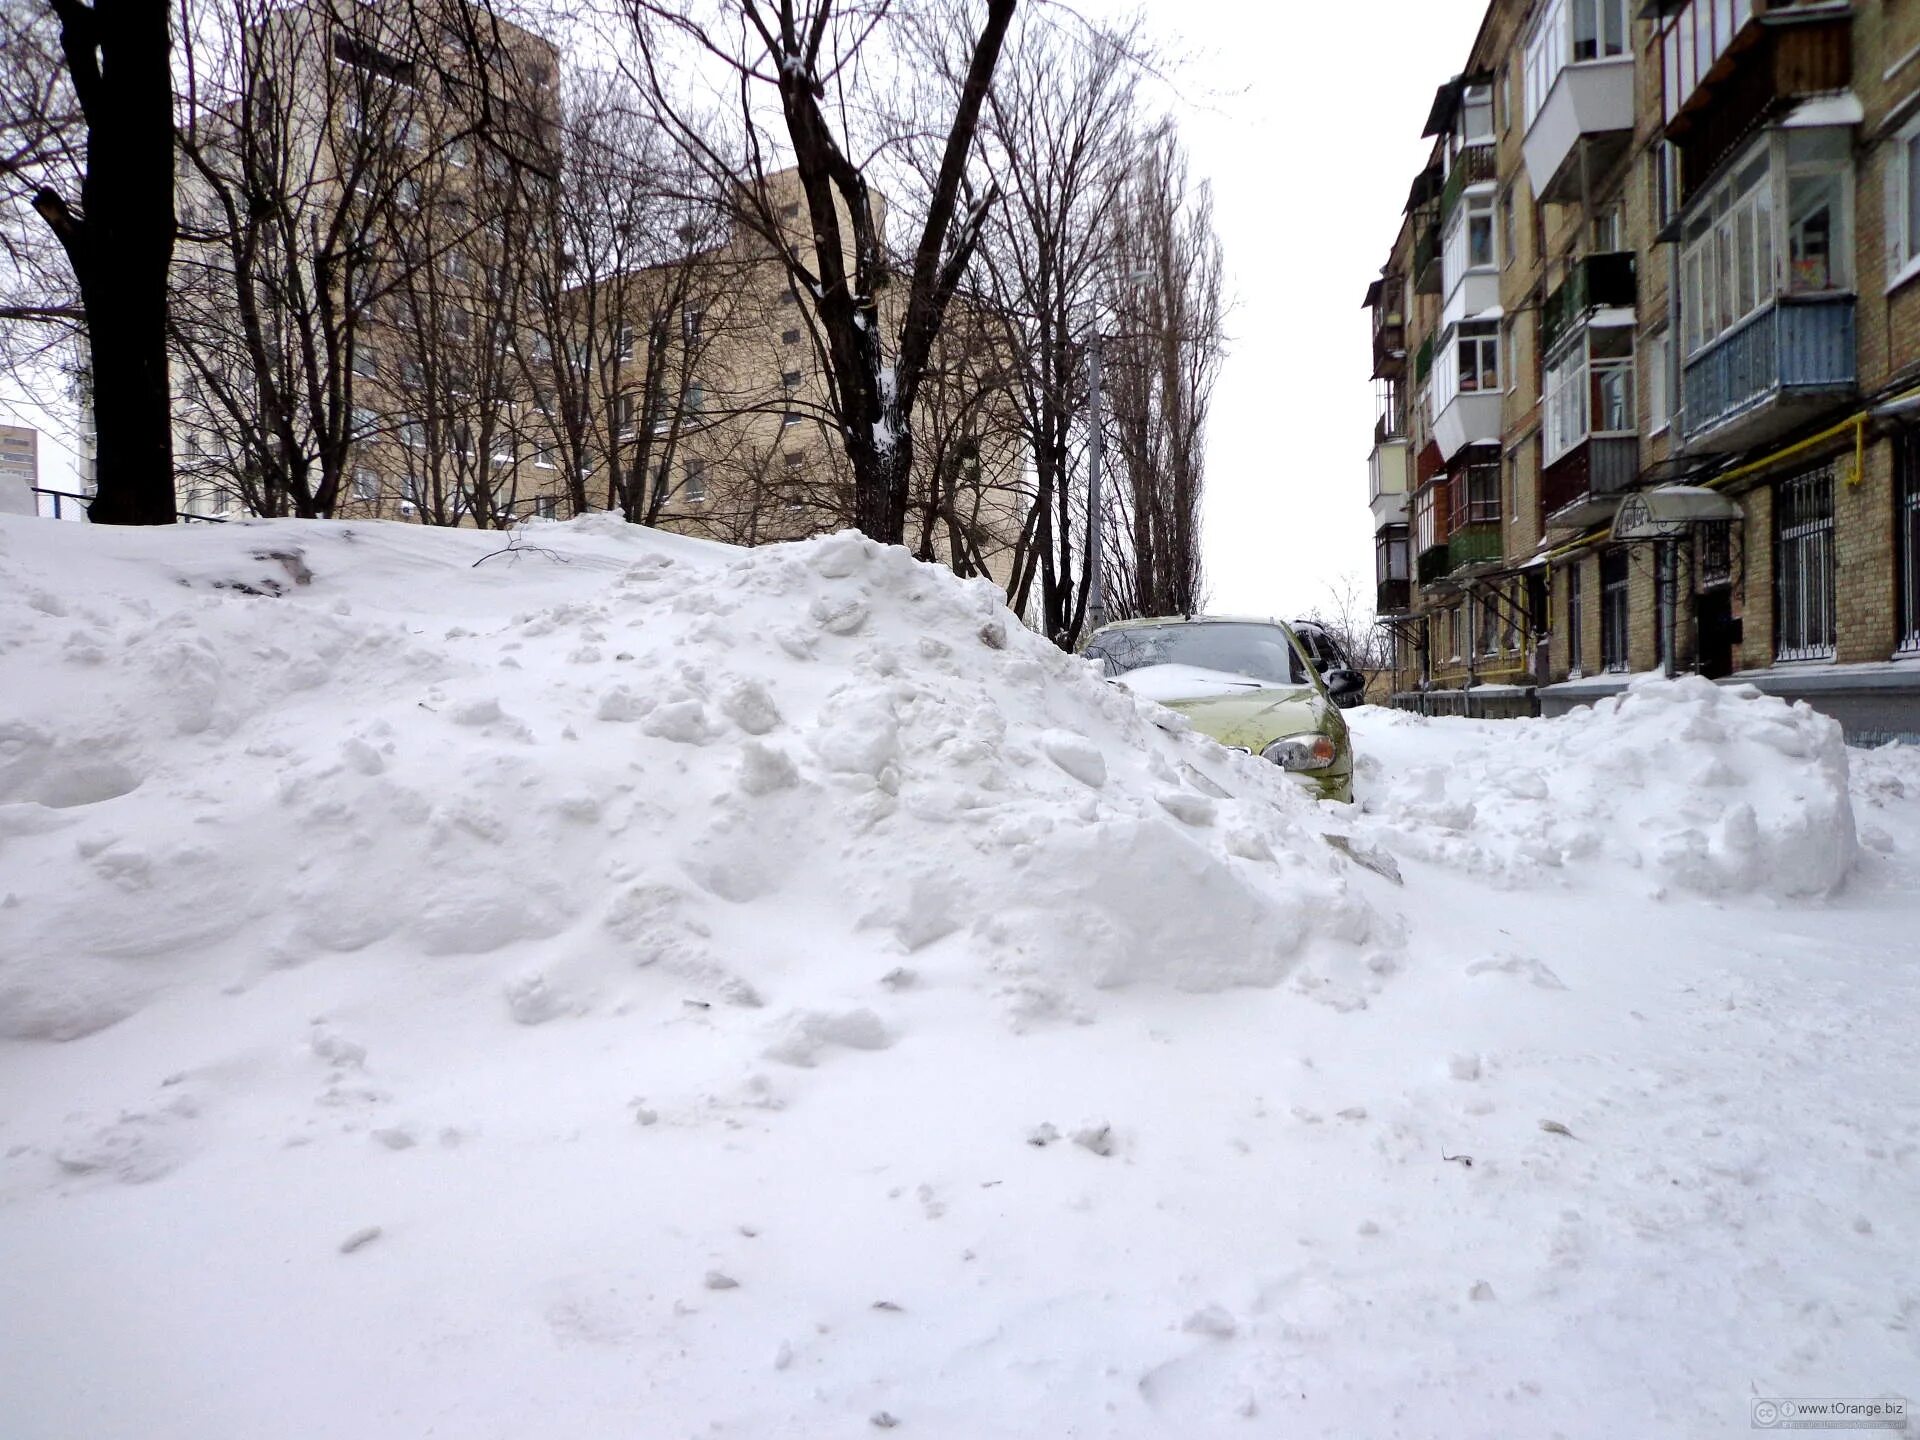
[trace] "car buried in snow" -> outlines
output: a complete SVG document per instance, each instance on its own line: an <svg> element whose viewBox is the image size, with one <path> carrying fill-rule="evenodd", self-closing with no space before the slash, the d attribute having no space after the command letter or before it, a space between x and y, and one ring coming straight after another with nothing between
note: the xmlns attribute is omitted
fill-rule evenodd
<svg viewBox="0 0 1920 1440"><path fill-rule="evenodd" d="M1292 629L1277 621L1206 617L1131 619L1101 627L1089 640L1085 652L1116 683L1185 715L1199 731L1220 743L1268 759L1308 786L1320 798L1351 803L1353 759L1349 730L1331 695L1328 680L1342 681L1339 670L1324 678Z"/></svg>

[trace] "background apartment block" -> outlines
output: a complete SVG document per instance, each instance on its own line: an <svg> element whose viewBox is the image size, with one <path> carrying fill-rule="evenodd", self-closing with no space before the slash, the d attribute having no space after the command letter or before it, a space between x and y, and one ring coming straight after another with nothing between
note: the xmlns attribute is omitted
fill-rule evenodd
<svg viewBox="0 0 1920 1440"><path fill-rule="evenodd" d="M38 470L38 432L32 428L12 425L0 425L0 477L23 483L30 491L39 485Z"/></svg>
<svg viewBox="0 0 1920 1440"><path fill-rule="evenodd" d="M1371 472L1381 619L1394 631L1398 703L1452 713L1554 713L1620 689L1631 672L1662 669L1736 678L1831 710L1858 740L1920 736L1920 458L1909 429L1920 411L1920 10L1893 0L1494 0L1461 73L1439 88L1426 126L1435 143L1377 283L1370 287L1378 409Z"/></svg>

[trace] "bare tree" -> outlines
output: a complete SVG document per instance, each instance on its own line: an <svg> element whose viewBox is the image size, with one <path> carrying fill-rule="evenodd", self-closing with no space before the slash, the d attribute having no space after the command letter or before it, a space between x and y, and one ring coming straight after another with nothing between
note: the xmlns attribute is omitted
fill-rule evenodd
<svg viewBox="0 0 1920 1440"><path fill-rule="evenodd" d="M880 293L893 279L882 206L870 182L861 126L872 97L864 92L898 34L898 6L885 0L730 1L716 8L693 0L628 0L638 52L635 72L658 117L728 198L739 222L776 249L797 292L806 298L814 336L826 365L830 409L852 473L855 522L866 533L889 544L903 541L910 500L916 402L935 341L997 192L991 187L963 202L969 155L1016 0L986 0L983 22L970 39L966 71L940 114L925 113L922 124L945 135L934 180L917 207L917 233L903 267L904 300L883 307ZM795 244L767 184L767 156L779 148L793 155L810 227L810 245ZM738 96L731 135L720 131L675 84L689 56L718 71L719 92ZM777 140L766 110L777 102L782 134Z"/></svg>
<svg viewBox="0 0 1920 1440"><path fill-rule="evenodd" d="M68 320L76 307L84 322L89 391L97 429L96 494L89 513L99 523L166 524L175 520L166 321L168 272L175 240L171 12L163 5L47 0L44 10L23 0L10 8L4 26L7 109L0 158L10 192L23 195L59 247L72 287L56 283L7 307L7 319L29 323ZM6 244L11 262L34 276L48 276L47 260L16 228Z"/></svg>
<svg viewBox="0 0 1920 1440"><path fill-rule="evenodd" d="M987 301L1001 321L1017 421L1031 463L1031 510L1018 536L1008 586L1009 602L1021 613L1032 611L1041 630L1071 648L1085 622L1092 547L1088 546L1082 454L1088 410L1088 348L1095 330L1108 322L1119 209L1134 151L1135 63L1133 35L1059 23L1045 14L1024 17L990 101L983 144L1008 193L987 228L977 267Z"/></svg>
<svg viewBox="0 0 1920 1440"><path fill-rule="evenodd" d="M1222 249L1213 229L1209 188L1190 184L1185 157L1168 125L1149 135L1135 163L1117 223L1117 337L1109 367L1116 475L1115 531L1104 574L1115 614L1192 614L1202 599L1199 511L1204 484L1205 428L1214 383L1225 352Z"/></svg>

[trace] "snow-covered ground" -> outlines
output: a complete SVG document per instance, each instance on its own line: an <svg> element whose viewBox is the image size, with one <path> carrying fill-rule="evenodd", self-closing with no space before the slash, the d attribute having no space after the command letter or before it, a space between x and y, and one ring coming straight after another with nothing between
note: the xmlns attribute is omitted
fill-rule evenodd
<svg viewBox="0 0 1920 1440"><path fill-rule="evenodd" d="M1848 752L1819 716L1706 684L1643 682L1621 704L1559 721L1482 723L1355 711L1359 806L1316 806L1268 765L1220 750L1015 626L991 593L846 536L743 554L598 519L523 530L521 554L477 533L275 522L137 534L0 517L0 1426L6 1440L807 1436L1695 1436L1749 1433L1752 1398L1920 1392L1920 751Z"/></svg>

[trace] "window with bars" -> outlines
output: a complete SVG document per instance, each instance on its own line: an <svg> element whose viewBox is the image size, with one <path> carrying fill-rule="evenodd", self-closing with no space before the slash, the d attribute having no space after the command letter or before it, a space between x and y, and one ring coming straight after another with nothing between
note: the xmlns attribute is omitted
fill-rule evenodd
<svg viewBox="0 0 1920 1440"><path fill-rule="evenodd" d="M1630 579L1629 556L1625 548L1615 548L1602 554L1600 562L1601 596L1601 667L1606 672L1625 672L1629 667L1629 593Z"/></svg>
<svg viewBox="0 0 1920 1440"><path fill-rule="evenodd" d="M1834 501L1833 469L1830 463L1776 484L1773 500L1775 545L1774 590L1776 660L1785 661L1832 658L1835 646Z"/></svg>
<svg viewBox="0 0 1920 1440"><path fill-rule="evenodd" d="M1902 653L1920 653L1920 434L1908 433L1898 436L1894 447L1897 572L1896 615L1896 648Z"/></svg>
<svg viewBox="0 0 1920 1440"><path fill-rule="evenodd" d="M1583 623L1582 571L1578 560L1563 571L1567 588L1567 649L1569 673L1576 676L1583 673L1582 627Z"/></svg>

